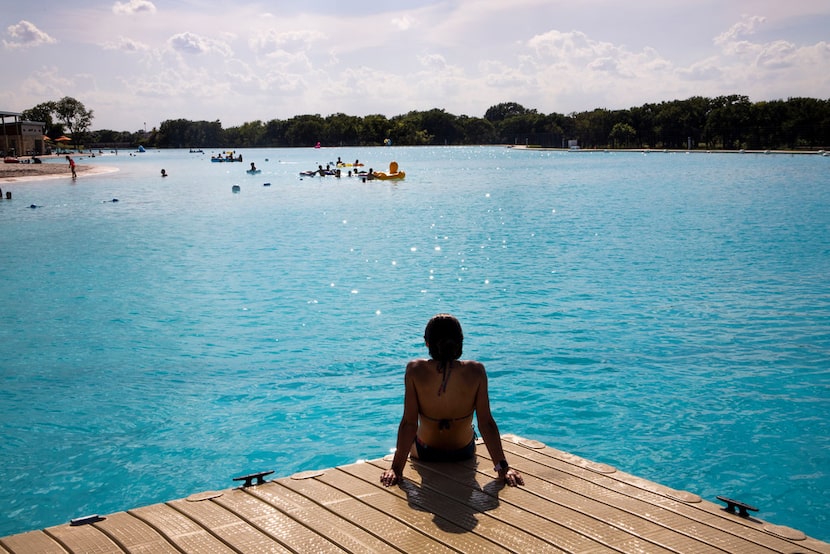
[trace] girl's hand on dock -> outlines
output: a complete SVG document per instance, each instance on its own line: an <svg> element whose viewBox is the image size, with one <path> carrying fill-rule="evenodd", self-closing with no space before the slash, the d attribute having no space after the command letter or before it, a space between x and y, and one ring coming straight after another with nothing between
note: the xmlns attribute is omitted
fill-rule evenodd
<svg viewBox="0 0 830 554"><path fill-rule="evenodd" d="M380 478L381 483L386 487L393 486L400 481L400 476L393 469L389 469L384 471Z"/></svg>
<svg viewBox="0 0 830 554"><path fill-rule="evenodd" d="M513 468L508 468L502 475L500 472L500 475L505 481L508 486L515 486L524 485L524 480L521 474Z"/></svg>

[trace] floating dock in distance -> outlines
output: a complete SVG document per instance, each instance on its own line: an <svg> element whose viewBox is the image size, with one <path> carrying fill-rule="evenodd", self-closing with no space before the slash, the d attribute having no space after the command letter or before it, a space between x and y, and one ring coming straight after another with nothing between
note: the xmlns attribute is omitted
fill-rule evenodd
<svg viewBox="0 0 830 554"><path fill-rule="evenodd" d="M186 498L103 516L91 515L63 525L0 538L0 553L133 552L356 552L483 552L560 552L675 553L698 552L743 553L830 553L830 545L790 528L770 524L748 513L755 508L726 497L726 506L707 501L692 493L672 489L521 437L504 435L504 446L511 464L522 472L527 485L510 489L496 479L484 448L479 448L478 463L432 464L409 461L402 485L386 488L379 483L380 473L391 465L391 457L269 480L264 478L271 472L238 478L239 488L196 494Z"/></svg>

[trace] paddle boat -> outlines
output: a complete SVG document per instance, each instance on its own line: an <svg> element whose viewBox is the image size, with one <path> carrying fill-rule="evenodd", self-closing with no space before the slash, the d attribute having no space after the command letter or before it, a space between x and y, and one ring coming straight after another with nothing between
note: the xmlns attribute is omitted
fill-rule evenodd
<svg viewBox="0 0 830 554"><path fill-rule="evenodd" d="M241 153L235 157L232 152L228 151L223 155L221 154L211 157L211 162L242 162L243 160Z"/></svg>
<svg viewBox="0 0 830 554"><path fill-rule="evenodd" d="M398 163L395 161L391 161L389 167L389 172L373 172L374 179L387 180L401 180L405 178L405 171L399 171Z"/></svg>

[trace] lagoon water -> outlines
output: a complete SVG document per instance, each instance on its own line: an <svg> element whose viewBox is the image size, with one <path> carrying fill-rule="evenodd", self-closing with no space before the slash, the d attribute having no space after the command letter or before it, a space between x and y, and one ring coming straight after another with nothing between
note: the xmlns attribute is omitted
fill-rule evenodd
<svg viewBox="0 0 830 554"><path fill-rule="evenodd" d="M543 152L491 147L240 150L246 162L217 164L186 150L127 152L79 161L119 167L118 173L2 186L15 196L0 207L0 536L53 525L90 513L103 514L233 486L232 477L273 468L278 476L383 456L393 447L402 405L403 368L407 359L426 355L421 333L429 317L442 310L459 316L465 331L465 356L483 361L488 369L494 414L503 433L516 433L714 501L720 493L759 506L759 517L829 541L830 468L830 158L813 155ZM298 172L338 158L384 169L393 158L407 174L405 182L362 182L355 178L299 178ZM246 175L251 160L264 172Z"/></svg>

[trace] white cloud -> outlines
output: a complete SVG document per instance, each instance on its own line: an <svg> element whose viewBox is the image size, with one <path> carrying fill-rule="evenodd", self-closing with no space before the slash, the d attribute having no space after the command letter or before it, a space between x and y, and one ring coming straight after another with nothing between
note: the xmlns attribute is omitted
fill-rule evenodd
<svg viewBox="0 0 830 554"><path fill-rule="evenodd" d="M127 2L116 2L112 8L113 13L119 14L130 15L138 13L156 13L156 7L150 0L130 0Z"/></svg>
<svg viewBox="0 0 830 554"><path fill-rule="evenodd" d="M723 45L738 42L738 39L744 36L754 34L757 27L766 21L766 18L761 16L747 16L745 15L741 21L735 24L726 31L717 36L714 40L715 45Z"/></svg>
<svg viewBox="0 0 830 554"><path fill-rule="evenodd" d="M324 35L318 31L308 30L299 30L283 32L279 32L269 28L268 30L255 36L249 40L249 45L254 52L265 54L272 54L280 51L289 53L304 52L309 51L314 43L324 38Z"/></svg>
<svg viewBox="0 0 830 554"><path fill-rule="evenodd" d="M10 41L3 40L3 43L6 48L21 48L34 47L46 44L51 44L57 41L46 33L42 31L29 21L21 20L18 24L14 24L7 27L7 32L11 39Z"/></svg>
<svg viewBox="0 0 830 554"><path fill-rule="evenodd" d="M228 56L232 53L230 48L226 43L214 40L189 32L183 32L175 35L169 38L168 42L172 49L178 52L182 52L188 54L202 54L211 52L215 52L224 56Z"/></svg>
<svg viewBox="0 0 830 554"><path fill-rule="evenodd" d="M392 25L399 30L403 31L408 30L413 27L415 23L414 19L406 15L402 17L397 17L392 19Z"/></svg>
<svg viewBox="0 0 830 554"><path fill-rule="evenodd" d="M256 119L287 118L302 113L399 114L414 110L439 108L455 114L479 116L498 102L514 101L544 113L568 113L602 107L616 109L698 95L746 94L754 101L793 96L830 97L830 45L825 30L830 14L826 0L806 0L783 8L769 0L759 0L748 15L729 3L714 11L715 0L678 0L655 8L654 0L620 5L603 0L604 18L596 18L596 3L560 3L541 0L460 0L453 2L413 0L404 4L316 6L312 3L272 6L247 0L220 8L219 4L146 0L80 0L79 4L61 3L37 13L37 24L61 40L61 48L22 48L55 40L24 24L0 28L1 47L13 48L18 70L3 76L0 93L8 108L21 111L37 103L67 95L97 103L95 124L107 128L132 128L135 119L163 118L221 119L226 126ZM72 81L47 90L38 69L55 65ZM93 75L94 91L76 75L79 60L96 60L82 67ZM17 19L33 21L34 16L23 10ZM165 17L142 17L157 9Z"/></svg>
<svg viewBox="0 0 830 554"><path fill-rule="evenodd" d="M441 55L435 54L430 55L418 56L418 59L421 65L425 68L433 70L441 70L447 67L447 63L445 58Z"/></svg>
<svg viewBox="0 0 830 554"><path fill-rule="evenodd" d="M610 44L595 41L588 38L586 34L578 31L564 32L557 30L552 30L533 37L526 44L533 50L540 59L545 59L567 61L593 59L607 52L610 48Z"/></svg>
<svg viewBox="0 0 830 554"><path fill-rule="evenodd" d="M695 63L686 68L682 68L677 71L678 76L683 80L698 81L714 81L722 78L723 74L716 58L709 58Z"/></svg>
<svg viewBox="0 0 830 554"><path fill-rule="evenodd" d="M114 42L107 42L101 45L106 50L116 50L129 53L148 51L149 47L144 44L129 38L121 36L123 37L118 37L118 40Z"/></svg>
<svg viewBox="0 0 830 554"><path fill-rule="evenodd" d="M792 66L797 63L798 50L793 43L786 41L776 41L762 46L757 57L757 64L761 67L771 69L780 69Z"/></svg>
<svg viewBox="0 0 830 554"><path fill-rule="evenodd" d="M66 95L67 91L71 90L74 85L74 81L64 76L57 67L52 66L39 69L22 81L21 88L44 98L58 99Z"/></svg>
<svg viewBox="0 0 830 554"><path fill-rule="evenodd" d="M608 57L601 57L603 58L598 58L588 64L588 68L595 71L600 71L612 73L616 73L618 69L618 63L615 59Z"/></svg>

